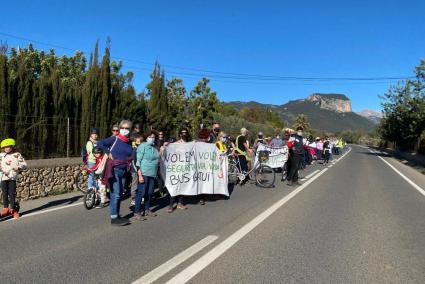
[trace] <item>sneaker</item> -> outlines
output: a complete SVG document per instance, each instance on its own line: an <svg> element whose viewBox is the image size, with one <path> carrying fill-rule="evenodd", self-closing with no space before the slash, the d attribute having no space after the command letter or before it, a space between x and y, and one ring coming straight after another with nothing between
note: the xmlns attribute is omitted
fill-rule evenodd
<svg viewBox="0 0 425 284"><path fill-rule="evenodd" d="M1 212L1 215L0 216L3 217L4 217L10 214L10 212L9 208L3 208Z"/></svg>
<svg viewBox="0 0 425 284"><path fill-rule="evenodd" d="M290 181L289 180L286 184L286 185L291 186L293 186L293 183Z"/></svg>
<svg viewBox="0 0 425 284"><path fill-rule="evenodd" d="M12 214L12 215L14 219L19 219L20 217L20 215L18 211L14 210Z"/></svg>
<svg viewBox="0 0 425 284"><path fill-rule="evenodd" d="M135 206L135 201L136 200L132 199L130 205L131 206Z"/></svg>
<svg viewBox="0 0 425 284"><path fill-rule="evenodd" d="M147 220L147 218L141 214L139 213L135 213L133 217L132 216L132 220L139 221L143 221Z"/></svg>
<svg viewBox="0 0 425 284"><path fill-rule="evenodd" d="M125 218L119 217L115 218L112 218L111 221L111 225L116 226L123 226L129 224L129 220Z"/></svg>
<svg viewBox="0 0 425 284"><path fill-rule="evenodd" d="M170 207L167 209L167 213L173 213L174 209L173 207Z"/></svg>
<svg viewBox="0 0 425 284"><path fill-rule="evenodd" d="M187 206L182 204L178 204L177 207L177 208L182 210L186 210L189 208Z"/></svg>
<svg viewBox="0 0 425 284"><path fill-rule="evenodd" d="M205 200L203 199L202 198L199 202L200 205L205 205Z"/></svg>

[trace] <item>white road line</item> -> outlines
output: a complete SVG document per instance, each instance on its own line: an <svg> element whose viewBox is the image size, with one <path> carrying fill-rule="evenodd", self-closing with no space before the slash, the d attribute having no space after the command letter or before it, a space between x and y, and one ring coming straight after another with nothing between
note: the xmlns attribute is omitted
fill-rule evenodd
<svg viewBox="0 0 425 284"><path fill-rule="evenodd" d="M234 233L212 249L192 264L172 278L166 283L170 284L179 284L188 282L192 278L205 268L229 249L277 210L304 189L321 175L327 171L327 169L325 169L299 187L281 199Z"/></svg>
<svg viewBox="0 0 425 284"><path fill-rule="evenodd" d="M377 157L379 158L391 168L397 173L405 180L411 185L419 192L424 196L425 196L425 190L412 181L397 169L392 165L384 159L382 157L378 156ZM369 149L369 151L376 154L377 153Z"/></svg>
<svg viewBox="0 0 425 284"><path fill-rule="evenodd" d="M321 170L316 170L314 171L305 177L305 179L309 179L310 177L315 175L316 173L320 171Z"/></svg>
<svg viewBox="0 0 425 284"><path fill-rule="evenodd" d="M174 257L137 280L132 283L134 284L151 283L155 281L179 265L207 246L213 242L218 239L218 236L213 235L209 235L192 246L185 250L180 253Z"/></svg>
<svg viewBox="0 0 425 284"><path fill-rule="evenodd" d="M55 211L65 209L71 207L78 206L83 204L83 202L79 202L75 203L67 205L54 208L43 210L36 212L28 214L25 214L20 217L20 219L33 216L39 215ZM6 220L6 222L13 221L15 221L15 219L11 218L13 219Z"/></svg>

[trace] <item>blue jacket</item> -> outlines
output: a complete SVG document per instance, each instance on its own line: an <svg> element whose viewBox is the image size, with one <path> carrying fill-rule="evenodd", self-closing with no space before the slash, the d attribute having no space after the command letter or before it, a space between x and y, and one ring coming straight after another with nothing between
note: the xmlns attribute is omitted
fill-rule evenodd
<svg viewBox="0 0 425 284"><path fill-rule="evenodd" d="M124 142L117 137L116 136L112 136L99 141L98 140L97 146L103 148L104 152L108 154L111 153L114 160L127 161L131 161L132 159L132 149L131 144L129 141L128 143ZM125 165L121 165L117 167L126 167Z"/></svg>
<svg viewBox="0 0 425 284"><path fill-rule="evenodd" d="M137 160L136 164L140 169L142 173L144 176L155 177L157 176L159 161L160 156L158 150L153 146L144 142L139 145L137 149Z"/></svg>

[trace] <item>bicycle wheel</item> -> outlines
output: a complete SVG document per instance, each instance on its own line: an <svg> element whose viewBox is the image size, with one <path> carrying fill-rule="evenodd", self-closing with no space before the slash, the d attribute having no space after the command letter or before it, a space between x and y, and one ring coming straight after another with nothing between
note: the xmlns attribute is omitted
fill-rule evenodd
<svg viewBox="0 0 425 284"><path fill-rule="evenodd" d="M271 167L266 165L260 165L255 171L255 179L257 183L257 185L261 187L268 188L273 187L275 182L275 173Z"/></svg>
<svg viewBox="0 0 425 284"><path fill-rule="evenodd" d="M228 183L231 184L237 184L239 181L239 176L238 178L239 172L239 170L236 165L232 164L229 164L228 169Z"/></svg>
<svg viewBox="0 0 425 284"><path fill-rule="evenodd" d="M84 207L88 210L92 209L95 205L96 201L96 190L93 188L89 188L85 194L84 195L83 201Z"/></svg>
<svg viewBox="0 0 425 284"><path fill-rule="evenodd" d="M85 193L87 192L87 188L88 174L87 175L84 171L80 170L78 174L76 176L74 182L76 189L84 193Z"/></svg>

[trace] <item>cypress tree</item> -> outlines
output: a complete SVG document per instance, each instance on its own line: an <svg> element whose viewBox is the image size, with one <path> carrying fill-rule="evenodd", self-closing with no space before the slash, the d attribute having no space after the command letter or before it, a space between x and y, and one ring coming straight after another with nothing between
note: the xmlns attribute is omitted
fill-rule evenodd
<svg viewBox="0 0 425 284"><path fill-rule="evenodd" d="M168 103L167 92L165 84L165 75L161 70L160 66L158 62L156 62L154 69L151 75L151 82L147 86L149 98L148 108L149 112L149 122L150 126L154 129L161 130L168 130Z"/></svg>
<svg viewBox="0 0 425 284"><path fill-rule="evenodd" d="M8 104L8 73L7 58L5 54L6 50L1 47L0 48L0 133L1 137L5 137L7 136L6 131L6 127L7 121L6 123L7 116L6 118L5 114L9 113Z"/></svg>
<svg viewBox="0 0 425 284"><path fill-rule="evenodd" d="M111 83L110 60L110 51L109 47L107 47L104 54L101 67L101 95L100 102L101 100L100 121L99 125L101 136L105 136L109 129L109 122L110 124L112 114L111 109Z"/></svg>

